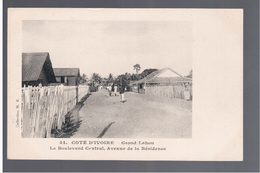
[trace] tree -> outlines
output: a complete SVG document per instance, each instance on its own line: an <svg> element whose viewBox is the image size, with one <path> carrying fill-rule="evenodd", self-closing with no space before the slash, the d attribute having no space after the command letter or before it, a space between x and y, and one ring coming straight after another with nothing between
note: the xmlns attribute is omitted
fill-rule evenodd
<svg viewBox="0 0 260 173"><path fill-rule="evenodd" d="M143 78L147 76L153 72L159 70L157 69L145 69L141 74L141 78Z"/></svg>
<svg viewBox="0 0 260 173"><path fill-rule="evenodd" d="M109 73L108 79L109 83L112 83L114 79L113 74L111 73Z"/></svg>
<svg viewBox="0 0 260 173"><path fill-rule="evenodd" d="M131 75L131 81L139 80L138 79L138 75L134 73Z"/></svg>
<svg viewBox="0 0 260 173"><path fill-rule="evenodd" d="M101 76L97 73L93 73L91 79L92 85L96 85L100 84L102 80Z"/></svg>
<svg viewBox="0 0 260 173"><path fill-rule="evenodd" d="M126 79L130 81L131 81L131 74L129 73L125 73Z"/></svg>
<svg viewBox="0 0 260 173"><path fill-rule="evenodd" d="M127 86L129 84L128 77L126 74L122 74L118 76L116 80L116 84L118 85L122 85Z"/></svg>
<svg viewBox="0 0 260 173"><path fill-rule="evenodd" d="M79 77L79 84L85 84L88 80L87 76L84 74L83 75Z"/></svg>
<svg viewBox="0 0 260 173"><path fill-rule="evenodd" d="M103 86L107 85L108 81L109 80L105 77L101 79L101 85Z"/></svg>
<svg viewBox="0 0 260 173"><path fill-rule="evenodd" d="M136 71L136 74L138 74L138 72L139 72L141 68L139 64L136 64L133 66L135 71Z"/></svg>

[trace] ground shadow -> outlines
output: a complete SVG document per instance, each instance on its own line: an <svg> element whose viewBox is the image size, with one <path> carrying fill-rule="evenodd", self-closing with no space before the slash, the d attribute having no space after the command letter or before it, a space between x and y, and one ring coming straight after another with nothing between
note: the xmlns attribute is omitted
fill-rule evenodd
<svg viewBox="0 0 260 173"><path fill-rule="evenodd" d="M62 123L62 125L61 129L52 129L51 134L53 138L69 138L75 134L80 126L82 122L82 120L79 120L79 113L80 109L84 106L84 103L88 98L91 94L87 94L76 104L74 108L65 115L65 122Z"/></svg>
<svg viewBox="0 0 260 173"><path fill-rule="evenodd" d="M106 132L110 127L111 125L115 123L116 122L113 122L111 123L106 127L104 129L97 138L102 138Z"/></svg>

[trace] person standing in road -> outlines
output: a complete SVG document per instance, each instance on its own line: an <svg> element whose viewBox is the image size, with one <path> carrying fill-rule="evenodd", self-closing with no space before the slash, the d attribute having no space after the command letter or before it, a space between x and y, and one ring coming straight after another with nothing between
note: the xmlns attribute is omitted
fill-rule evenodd
<svg viewBox="0 0 260 173"><path fill-rule="evenodd" d="M114 92L114 85L115 87L114 83L112 83L112 87L111 91Z"/></svg>
<svg viewBox="0 0 260 173"><path fill-rule="evenodd" d="M109 92L109 96L111 96L111 90L112 88L110 84L107 88L108 92Z"/></svg>
<svg viewBox="0 0 260 173"><path fill-rule="evenodd" d="M114 95L116 96L118 86L117 88L116 84L114 87Z"/></svg>
<svg viewBox="0 0 260 173"><path fill-rule="evenodd" d="M120 91L120 102L124 103L126 101L124 97L125 86L121 80Z"/></svg>

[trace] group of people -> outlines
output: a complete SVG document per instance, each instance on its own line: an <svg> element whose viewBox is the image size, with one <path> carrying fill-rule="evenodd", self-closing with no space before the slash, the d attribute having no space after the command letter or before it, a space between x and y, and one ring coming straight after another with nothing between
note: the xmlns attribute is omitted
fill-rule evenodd
<svg viewBox="0 0 260 173"><path fill-rule="evenodd" d="M124 95L125 87L124 85L120 85L118 86L114 84L110 85L107 87L108 93L109 91L109 96L111 96L113 94L116 96L118 92L118 88L119 90L120 98L120 102L124 103L126 101Z"/></svg>

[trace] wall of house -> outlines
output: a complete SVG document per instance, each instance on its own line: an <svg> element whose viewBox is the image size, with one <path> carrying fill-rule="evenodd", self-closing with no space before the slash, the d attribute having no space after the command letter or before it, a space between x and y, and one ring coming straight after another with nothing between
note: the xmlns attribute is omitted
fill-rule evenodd
<svg viewBox="0 0 260 173"><path fill-rule="evenodd" d="M131 86L131 89L129 89L133 92L140 93L141 94L145 94L145 91L144 84L137 84L139 85L135 85Z"/></svg>
<svg viewBox="0 0 260 173"><path fill-rule="evenodd" d="M139 93L141 94L145 94L145 84L141 84L137 85L139 86Z"/></svg>
<svg viewBox="0 0 260 173"><path fill-rule="evenodd" d="M192 83L186 83L188 84L181 83L177 83L179 84L171 85L147 85L145 88L145 94L148 95L152 95L160 97L176 98L181 99L192 100Z"/></svg>
<svg viewBox="0 0 260 173"><path fill-rule="evenodd" d="M34 86L39 86L41 84L43 86L48 86L49 84L45 75L43 74L41 74L39 79L35 81L22 81L22 87L27 86L25 87L31 86L36 87Z"/></svg>
<svg viewBox="0 0 260 173"><path fill-rule="evenodd" d="M137 85L133 85L132 87L131 85L131 91L137 93L138 93L138 86Z"/></svg>
<svg viewBox="0 0 260 173"><path fill-rule="evenodd" d="M67 77L67 83L68 81L67 85L70 86L76 86L77 85L76 78L77 77Z"/></svg>
<svg viewBox="0 0 260 173"><path fill-rule="evenodd" d="M32 86L38 86L40 83L39 79L38 81L23 81L22 83L22 87L27 86L25 87Z"/></svg>
<svg viewBox="0 0 260 173"><path fill-rule="evenodd" d="M57 83L61 83L61 77L56 77L56 81Z"/></svg>
<svg viewBox="0 0 260 173"><path fill-rule="evenodd" d="M63 85L70 86L77 86L78 85L77 81L77 77L73 76L67 76L69 77L65 76L58 76L57 75L56 80L58 83L62 83ZM62 79L63 77L63 81Z"/></svg>

